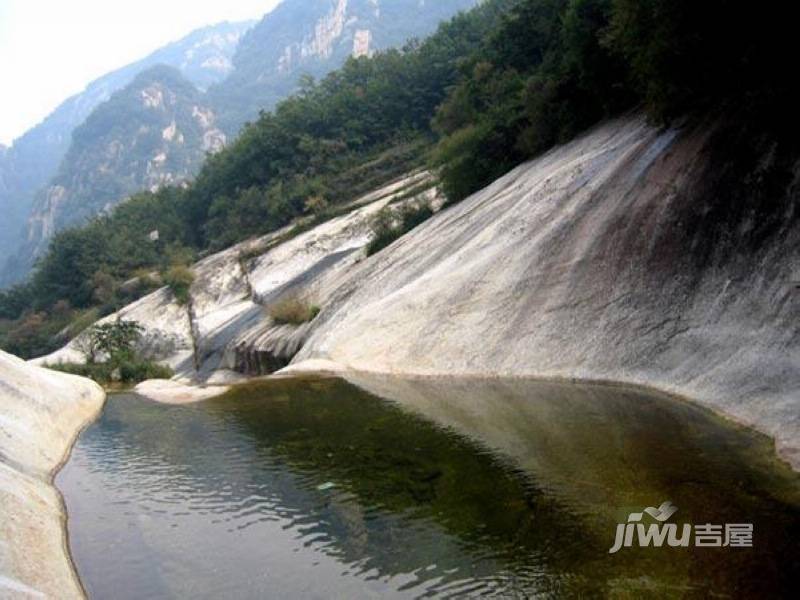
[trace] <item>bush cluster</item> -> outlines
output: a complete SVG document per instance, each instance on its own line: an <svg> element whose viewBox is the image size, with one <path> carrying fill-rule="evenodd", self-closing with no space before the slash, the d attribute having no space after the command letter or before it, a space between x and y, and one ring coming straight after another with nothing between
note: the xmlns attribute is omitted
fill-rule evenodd
<svg viewBox="0 0 800 600"><path fill-rule="evenodd" d="M141 339L143 329L137 321L116 320L118 321L95 325L80 334L73 343L85 355L85 364L69 363L51 366L55 370L90 378L101 384L133 384L149 379L169 379L173 374L170 369L140 355L137 347Z"/></svg>
<svg viewBox="0 0 800 600"><path fill-rule="evenodd" d="M293 296L283 299L270 306L268 310L270 316L275 324L281 324L300 325L312 321L320 312L320 307L310 303L299 297Z"/></svg>

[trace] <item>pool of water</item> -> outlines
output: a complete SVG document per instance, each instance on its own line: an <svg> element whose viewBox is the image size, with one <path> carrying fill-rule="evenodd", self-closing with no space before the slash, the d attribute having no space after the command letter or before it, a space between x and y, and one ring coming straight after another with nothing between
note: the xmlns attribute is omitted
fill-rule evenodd
<svg viewBox="0 0 800 600"><path fill-rule="evenodd" d="M361 376L350 381L325 378L271 380L245 385L217 399L186 406L159 405L130 394L111 397L101 418L81 435L70 459L55 480L67 504L70 548L78 571L90 598L237 598L594 597L787 597L800 577L800 479L773 458L771 441L685 402L625 388L495 380L420 380ZM695 524L753 524L753 547L626 547L611 555L616 529L630 514L666 501L679 508L669 522Z"/></svg>

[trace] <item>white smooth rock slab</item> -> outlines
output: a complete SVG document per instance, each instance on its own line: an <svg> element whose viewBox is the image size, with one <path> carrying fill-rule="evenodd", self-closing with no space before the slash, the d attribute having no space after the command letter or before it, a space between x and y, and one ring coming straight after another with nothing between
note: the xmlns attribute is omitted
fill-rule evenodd
<svg viewBox="0 0 800 600"><path fill-rule="evenodd" d="M80 430L97 416L105 399L104 391L91 381L37 367L0 351L0 598L83 598L82 591L66 551L65 517L60 496L52 484L52 478L67 454Z"/></svg>

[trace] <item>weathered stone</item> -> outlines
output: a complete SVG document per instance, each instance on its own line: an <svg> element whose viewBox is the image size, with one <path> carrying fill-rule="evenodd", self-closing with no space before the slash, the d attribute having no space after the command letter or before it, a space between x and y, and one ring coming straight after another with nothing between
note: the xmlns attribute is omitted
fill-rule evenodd
<svg viewBox="0 0 800 600"><path fill-rule="evenodd" d="M83 598L83 593L67 553L66 534L63 528L65 517L60 496L52 484L52 477L66 456L78 432L96 417L102 406L105 396L101 388L88 380L39 368L0 351L0 598Z"/></svg>
<svg viewBox="0 0 800 600"><path fill-rule="evenodd" d="M200 401L225 393L230 387L224 385L203 387L184 384L176 381L166 380L151 380L139 384L135 389L136 393L158 402L169 404L182 404Z"/></svg>
<svg viewBox="0 0 800 600"><path fill-rule="evenodd" d="M269 305L288 295L301 295L322 307L352 267L364 258L364 248L372 237L370 224L376 213L391 202L422 200L440 207L441 199L433 186L408 200L403 197L410 190L433 183L431 175L423 171L410 175L352 202L352 211L293 237L291 226L260 238L242 243L204 259L193 266L195 280L190 291L191 300L188 306L180 306L167 288L162 288L99 322L113 322L118 318L137 321L145 328L139 349L144 355L171 366L181 380L209 381L220 371L234 370L251 375L263 375L286 366L304 343L311 325L294 326L274 324L268 314ZM34 361L38 364L57 364L67 362L84 362L74 340L63 349Z"/></svg>
<svg viewBox="0 0 800 600"><path fill-rule="evenodd" d="M203 381L233 369L259 374L291 360L291 371L317 368L428 375L526 376L561 379L608 380L643 385L685 396L776 438L781 454L800 468L800 295L797 290L800 238L797 211L788 213L783 226L755 246L717 245L712 256L699 254L713 232L697 226L697 216L718 200L696 193L707 182L710 128L659 131L635 114L600 126L586 135L520 167L463 202L444 211L376 255L366 259L363 249L370 239L369 221L384 206L420 183L412 177L353 202L353 211L289 239L288 229L241 245L196 264L191 325L181 326L182 339L196 347L196 365L173 354L162 357L179 366L179 377ZM271 323L268 305L289 294L304 296L323 309L312 322L296 327ZM150 331L161 331L164 312L175 309L166 291L139 302L136 317Z"/></svg>
<svg viewBox="0 0 800 600"><path fill-rule="evenodd" d="M468 199L438 215L352 271L325 304L294 364L310 359L330 360L354 370L431 375L493 375L616 381L644 385L685 396L775 437L781 454L800 469L800 295L792 284L793 269L800 263L800 220L790 211L780 229L756 245L716 245L713 257L699 257L696 249L707 245L713 232L695 225L706 206L727 201L694 193L708 180L708 130L701 127L690 131L656 130L634 115L605 124L577 140L520 167Z"/></svg>

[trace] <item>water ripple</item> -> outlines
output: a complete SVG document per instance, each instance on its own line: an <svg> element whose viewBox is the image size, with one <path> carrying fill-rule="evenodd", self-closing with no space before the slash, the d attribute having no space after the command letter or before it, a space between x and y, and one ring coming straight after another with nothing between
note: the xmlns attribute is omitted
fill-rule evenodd
<svg viewBox="0 0 800 600"><path fill-rule="evenodd" d="M208 402L188 407L159 406L129 395L112 398L99 422L84 432L57 481L68 507L71 548L89 595L98 598L143 598L286 597L509 598L624 595L643 586L638 573L650 573L649 590L703 589L692 562L656 561L643 554L609 563L607 549L615 522L601 519L597 505L588 505L574 490L630 496L637 492L615 474L614 485L597 484L570 459L587 453L552 452L561 469L541 469L549 447L537 445L535 418L529 414L511 421L531 423L531 451L521 455L528 468L482 444L334 380L282 394L282 402L270 402L269 395ZM719 497L736 498L742 471L733 469L731 479L691 489L698 506L709 506ZM716 569L716 583L737 590L744 574L764 568L757 562L738 562L731 567L707 562L703 569ZM762 509L776 532L797 531L797 511L773 502ZM708 473L702 462L713 450L669 456L659 444L658 459L679 460L699 473ZM643 439L641 424L633 420L630 431L616 431L622 449ZM680 437L674 430L645 427L650 436ZM585 442L594 449L597 425L594 416ZM745 498L754 520L756 490L748 489ZM563 427L575 432L576 420L572 414ZM758 523L773 542L780 533L769 533L763 520ZM659 471L641 471L658 482ZM556 444L558 435L544 436Z"/></svg>

